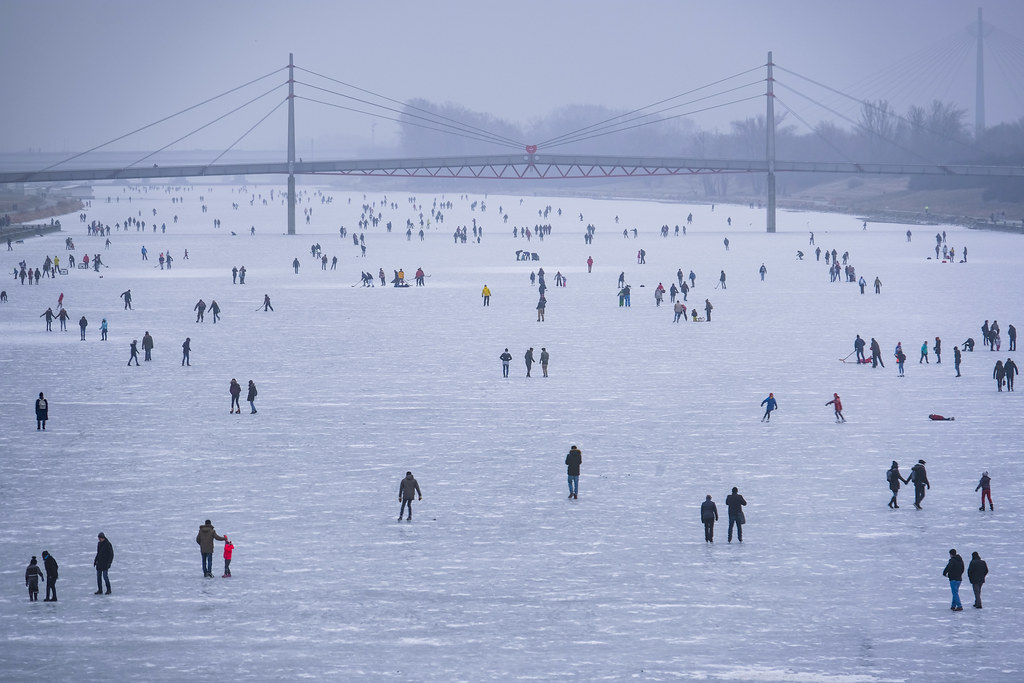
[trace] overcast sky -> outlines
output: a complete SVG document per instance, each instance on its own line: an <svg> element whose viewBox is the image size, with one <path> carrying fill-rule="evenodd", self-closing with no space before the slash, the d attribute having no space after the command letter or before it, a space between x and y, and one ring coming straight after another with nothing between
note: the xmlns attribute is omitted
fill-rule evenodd
<svg viewBox="0 0 1024 683"><path fill-rule="evenodd" d="M272 1L3 0L0 4L0 56L3 64L0 151L77 151L98 145L285 66L291 51L298 66L400 101L416 98L453 103L518 123L527 123L569 104L594 104L629 111L764 64L771 49L776 64L854 95L890 99L903 112L909 96L922 105L935 98L958 102L974 123L974 47L969 31L979 6L996 31L986 55L988 125L1024 117L1024 3L1020 0L776 0L636 0L530 0ZM394 142L394 124L306 101L296 101L299 154L353 137L382 145ZM286 95L283 88L177 148L225 149ZM833 116L784 88L790 86L851 116L855 106L782 71L779 99L811 123ZM239 102L213 110L201 110L181 128L157 126L110 149L154 150L216 117ZM284 148L286 111L282 106L238 145L247 149ZM764 112L764 97L696 116L701 127L728 130L729 122ZM242 101L286 81L282 71L252 87ZM297 86L297 94L344 103L340 98ZM730 81L722 88L765 79L760 71ZM738 97L763 92L763 83L740 91ZM313 81L311 75L299 73L296 80Z"/></svg>

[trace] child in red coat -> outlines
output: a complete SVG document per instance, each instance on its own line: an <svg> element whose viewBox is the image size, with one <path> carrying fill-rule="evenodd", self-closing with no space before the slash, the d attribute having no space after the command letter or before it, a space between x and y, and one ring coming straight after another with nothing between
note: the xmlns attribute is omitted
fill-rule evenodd
<svg viewBox="0 0 1024 683"><path fill-rule="evenodd" d="M845 419L842 415L842 404L839 396L836 392L832 395L834 396L833 400L826 403L826 406L833 405L836 418L836 422L845 422Z"/></svg>
<svg viewBox="0 0 1024 683"><path fill-rule="evenodd" d="M234 546L234 545L225 534L223 552L224 566L224 573L222 578L226 578L231 577L230 567Z"/></svg>

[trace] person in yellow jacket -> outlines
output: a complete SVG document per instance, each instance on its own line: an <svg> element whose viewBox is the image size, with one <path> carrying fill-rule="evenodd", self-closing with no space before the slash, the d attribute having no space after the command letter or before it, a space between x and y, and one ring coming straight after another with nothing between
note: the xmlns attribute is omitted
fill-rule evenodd
<svg viewBox="0 0 1024 683"><path fill-rule="evenodd" d="M485 284L482 291L483 302L483 306L489 306L489 301L491 294L491 292L487 285Z"/></svg>

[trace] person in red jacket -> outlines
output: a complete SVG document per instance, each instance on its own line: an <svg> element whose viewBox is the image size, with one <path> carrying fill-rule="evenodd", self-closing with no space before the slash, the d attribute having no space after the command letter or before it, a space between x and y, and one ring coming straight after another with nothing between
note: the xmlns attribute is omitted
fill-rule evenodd
<svg viewBox="0 0 1024 683"><path fill-rule="evenodd" d="M826 405L833 405L836 418L836 422L845 422L845 419L842 415L842 406L840 398L838 394L834 392L833 396L834 396L833 400L826 403Z"/></svg>
<svg viewBox="0 0 1024 683"><path fill-rule="evenodd" d="M226 578L231 577L230 567L234 546L232 542L228 538L226 534L224 538L223 556L224 562L224 572L221 578Z"/></svg>

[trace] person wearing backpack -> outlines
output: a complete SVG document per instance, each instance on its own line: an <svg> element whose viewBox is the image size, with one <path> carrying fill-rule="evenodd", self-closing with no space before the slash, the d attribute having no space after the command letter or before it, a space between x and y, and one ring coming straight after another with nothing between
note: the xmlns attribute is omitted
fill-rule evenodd
<svg viewBox="0 0 1024 683"><path fill-rule="evenodd" d="M892 461L892 465L886 473L886 478L888 482L892 495L888 505L892 509L898 509L897 496L902 484L906 484L910 482L901 475L897 461Z"/></svg>

